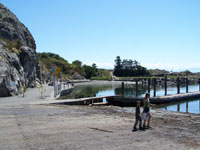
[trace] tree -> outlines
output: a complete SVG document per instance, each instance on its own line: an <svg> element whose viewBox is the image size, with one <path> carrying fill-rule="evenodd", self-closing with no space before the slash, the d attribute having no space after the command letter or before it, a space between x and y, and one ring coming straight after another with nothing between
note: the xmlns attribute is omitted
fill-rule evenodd
<svg viewBox="0 0 200 150"><path fill-rule="evenodd" d="M72 64L78 66L76 67L81 67L82 66L82 62L78 60L76 60L72 62Z"/></svg>
<svg viewBox="0 0 200 150"><path fill-rule="evenodd" d="M96 77L97 76L97 72L96 68L86 65L84 65L83 68L84 72L84 76L88 79L90 79L92 77Z"/></svg>
<svg viewBox="0 0 200 150"><path fill-rule="evenodd" d="M120 56L117 56L115 61L115 65L113 74L116 76L121 76L122 72L122 64Z"/></svg>
<svg viewBox="0 0 200 150"><path fill-rule="evenodd" d="M133 62L136 67L141 64L137 61L135 59Z"/></svg>
<svg viewBox="0 0 200 150"><path fill-rule="evenodd" d="M97 69L97 66L94 62L92 65L93 68Z"/></svg>
<svg viewBox="0 0 200 150"><path fill-rule="evenodd" d="M188 70L185 70L184 73L186 76L190 75L192 73Z"/></svg>
<svg viewBox="0 0 200 150"><path fill-rule="evenodd" d="M117 56L115 62L116 63L114 69L114 75L116 76L120 76L118 77L122 76L126 77L131 76L141 76L148 75L148 72L146 68L142 66L141 66L139 62L135 60L134 61L130 59L124 59L122 62L119 56Z"/></svg>

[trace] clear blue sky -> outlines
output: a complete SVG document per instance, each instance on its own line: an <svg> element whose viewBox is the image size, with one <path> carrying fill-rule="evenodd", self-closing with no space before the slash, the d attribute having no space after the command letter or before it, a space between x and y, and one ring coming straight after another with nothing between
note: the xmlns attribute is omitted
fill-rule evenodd
<svg viewBox="0 0 200 150"><path fill-rule="evenodd" d="M200 53L200 0L1 0L2 3L15 13L19 20L27 26L35 38L38 52L51 52L59 54L70 62L78 59L87 64L94 62L100 67L109 68L113 68L115 58L119 55L123 59L135 59L148 68L158 68L178 70L178 71L189 68L200 68L200 61L199 57Z"/></svg>

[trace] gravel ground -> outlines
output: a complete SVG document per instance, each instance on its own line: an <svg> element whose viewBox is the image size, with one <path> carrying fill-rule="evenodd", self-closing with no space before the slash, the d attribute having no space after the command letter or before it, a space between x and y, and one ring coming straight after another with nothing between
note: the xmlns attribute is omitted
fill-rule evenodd
<svg viewBox="0 0 200 150"><path fill-rule="evenodd" d="M142 150L200 150L200 115L164 111L156 110L152 110L152 128L145 131L132 132L132 127L135 120L134 113L134 108L123 108L111 106L76 106L54 105L42 105L30 104L36 101L37 102L44 101L44 99L40 99L40 95L38 93L38 89L30 89L26 94L25 98L20 97L0 98L0 149L5 150L135 150L133 149ZM52 88L47 88L47 92L45 95L45 100L52 96Z"/></svg>
<svg viewBox="0 0 200 150"><path fill-rule="evenodd" d="M152 125L152 129L144 131L131 132L134 121L134 114L125 108L103 106L99 107L95 106L64 106L58 105L54 106L50 105L23 105L4 108L6 107L0 109L0 122L1 120L0 129L0 148L3 150L11 149L18 150L35 150L39 149L58 150L120 150L144 149L155 150L185 150L187 149L200 150L200 116L196 115L156 111L153 112Z"/></svg>

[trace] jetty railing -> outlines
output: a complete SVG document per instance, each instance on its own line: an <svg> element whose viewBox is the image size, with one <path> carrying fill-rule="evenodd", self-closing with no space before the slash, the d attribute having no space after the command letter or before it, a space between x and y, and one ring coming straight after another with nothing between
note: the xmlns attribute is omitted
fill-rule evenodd
<svg viewBox="0 0 200 150"><path fill-rule="evenodd" d="M74 84L73 82L61 81L62 82L58 82L56 83L55 81L54 86L54 97L60 96L58 95L62 92L60 91L71 88L75 85Z"/></svg>

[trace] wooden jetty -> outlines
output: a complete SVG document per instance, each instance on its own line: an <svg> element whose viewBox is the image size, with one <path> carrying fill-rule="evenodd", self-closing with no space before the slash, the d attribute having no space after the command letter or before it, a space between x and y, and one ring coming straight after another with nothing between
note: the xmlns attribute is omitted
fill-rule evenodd
<svg viewBox="0 0 200 150"><path fill-rule="evenodd" d="M163 96L152 97L150 98L150 102L153 104L163 104L167 103L178 102L187 100L191 99L200 98L200 92L193 92L191 93L177 94L173 95ZM142 97L113 97L109 99L107 99L109 105L121 106L123 107L136 106L136 102L139 101L140 101L143 106L143 102L144 98Z"/></svg>
<svg viewBox="0 0 200 150"><path fill-rule="evenodd" d="M103 99L106 99L108 101L110 99L119 98L122 96L101 96L99 97L91 97L76 99L71 99L59 100L55 100L50 102L51 104L55 104L70 105L86 105L99 103L103 103Z"/></svg>
<svg viewBox="0 0 200 150"><path fill-rule="evenodd" d="M147 84L147 90L149 94L151 89L153 90L153 95L151 96L156 97L157 95L156 96L157 89L158 84L159 86L163 86L164 88L164 95L167 96L168 85L169 84L173 83L176 84L177 90L177 94L180 94L180 89L181 85L184 85L186 90L184 91L187 93L189 93L189 84L193 79L188 80L190 79L188 77L184 77L180 78L181 77L172 78L168 78L166 75L165 77L155 78L142 78L142 79L140 78L131 80L133 83L133 81L135 82L136 96L137 98L139 91L139 85L138 87L139 80L143 85L143 83ZM198 90L200 91L200 78L194 78L196 79L194 80L198 80L197 83L198 81L199 86ZM122 82L122 92L124 92L124 90L123 88L125 87L124 82L123 80ZM173 81L169 81L171 80L173 79ZM123 96L123 93L122 94Z"/></svg>
<svg viewBox="0 0 200 150"><path fill-rule="evenodd" d="M49 103L53 104L70 105L86 105L95 104L99 104L99 105L103 103L103 99L105 99L106 100L108 105L112 105L116 106L127 107L136 106L136 102L139 101L140 101L142 105L143 103L144 98L142 97L125 97L123 95L119 96L108 96L92 97L76 99L59 100L55 100ZM200 98L200 92L193 92L191 93L177 94L173 95L163 96L152 97L150 98L150 102L153 104L163 104L167 103L178 102L187 100L191 99Z"/></svg>
<svg viewBox="0 0 200 150"><path fill-rule="evenodd" d="M135 106L137 101L141 101L142 105L143 103L143 97L138 97L138 91L139 91L138 87L138 83L139 79L135 79L136 93L136 97L126 97L124 93L125 91L125 85L123 81L121 85L122 86L121 95L119 96L109 96L93 97L83 98L67 100L60 100L53 103L56 104L75 105L87 105L97 103L102 103L105 98L108 103L108 105L125 106L123 107L131 106ZM189 82L188 78L183 78L185 85L186 89L186 93L182 94L180 92L180 85L181 79L178 77L175 79L177 87L177 94L171 95L167 95L167 84L168 80L166 75L164 79L163 78L164 84L165 92L164 96L156 96L156 90L157 80L156 78L150 79L147 80L148 86L148 92L150 92L151 85L152 85L153 91L153 97L150 98L150 102L153 104L161 104L175 102L187 100L191 99L200 98L200 78L198 79L199 87L199 92L189 92L188 88Z"/></svg>

